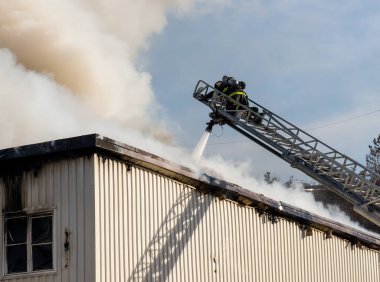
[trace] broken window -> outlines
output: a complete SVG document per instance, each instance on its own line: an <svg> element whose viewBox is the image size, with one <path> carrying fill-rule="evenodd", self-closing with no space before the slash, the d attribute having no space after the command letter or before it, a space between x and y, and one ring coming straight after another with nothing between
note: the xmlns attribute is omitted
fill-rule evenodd
<svg viewBox="0 0 380 282"><path fill-rule="evenodd" d="M14 217L6 217L5 221L6 223L6 234L5 238L7 269L7 274L28 272L53 269L53 216L50 212L49 214L29 215Z"/></svg>

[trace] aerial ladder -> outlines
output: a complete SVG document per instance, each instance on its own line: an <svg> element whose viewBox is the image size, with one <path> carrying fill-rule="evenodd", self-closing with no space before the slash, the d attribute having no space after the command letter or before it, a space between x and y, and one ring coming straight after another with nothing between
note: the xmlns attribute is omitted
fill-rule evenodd
<svg viewBox="0 0 380 282"><path fill-rule="evenodd" d="M380 176L376 172L354 160L348 156L341 153L282 118L250 99L250 107L238 103L234 100L200 79L197 84L193 94L194 98L206 105L212 110L209 115L211 119L206 129L211 132L213 126L226 124L280 158L288 162L291 166L300 170L351 203L355 212L380 227ZM226 109L227 103L233 103L240 107L233 111ZM236 111L240 111L244 113L240 119L235 116Z"/></svg>

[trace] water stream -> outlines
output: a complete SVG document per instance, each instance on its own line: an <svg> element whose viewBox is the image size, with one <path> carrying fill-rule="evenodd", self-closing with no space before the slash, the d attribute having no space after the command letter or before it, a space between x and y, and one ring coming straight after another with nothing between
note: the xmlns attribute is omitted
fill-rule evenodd
<svg viewBox="0 0 380 282"><path fill-rule="evenodd" d="M195 160L199 160L200 158L203 154L209 138L210 134L210 132L209 131L205 131L200 140L193 151L192 155Z"/></svg>

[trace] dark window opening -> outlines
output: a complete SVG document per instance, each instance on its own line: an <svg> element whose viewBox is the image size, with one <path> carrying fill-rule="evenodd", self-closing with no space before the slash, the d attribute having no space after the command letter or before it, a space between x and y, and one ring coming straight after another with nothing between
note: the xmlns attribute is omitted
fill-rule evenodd
<svg viewBox="0 0 380 282"><path fill-rule="evenodd" d="M6 254L8 269L8 273L18 273L27 271L27 217L20 217L16 218L10 218L6 220L6 238L7 242L6 247Z"/></svg>
<svg viewBox="0 0 380 282"><path fill-rule="evenodd" d="M52 216L45 216L43 217L38 217L32 218L32 251L33 269L34 271L38 270L51 269L53 268L52 259L53 244L52 243Z"/></svg>
<svg viewBox="0 0 380 282"><path fill-rule="evenodd" d="M21 244L23 245L9 246L7 248L7 255L8 273L15 273L26 272L27 270L27 245L25 244Z"/></svg>
<svg viewBox="0 0 380 282"><path fill-rule="evenodd" d="M46 216L44 217L40 217L32 218L32 243L34 244L51 242L52 240L52 217L50 216Z"/></svg>
<svg viewBox="0 0 380 282"><path fill-rule="evenodd" d="M21 217L17 218L11 218L6 220L7 228L6 227L7 233L7 239L8 245L20 243L26 243L27 239L27 217Z"/></svg>
<svg viewBox="0 0 380 282"><path fill-rule="evenodd" d="M53 268L52 259L52 244L47 244L45 245L41 245L33 246L32 250L33 254L33 271L40 270L51 269Z"/></svg>

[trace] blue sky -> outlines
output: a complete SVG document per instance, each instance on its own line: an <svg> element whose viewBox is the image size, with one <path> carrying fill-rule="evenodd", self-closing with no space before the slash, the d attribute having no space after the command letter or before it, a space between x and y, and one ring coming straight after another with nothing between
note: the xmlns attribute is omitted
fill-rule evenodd
<svg viewBox="0 0 380 282"><path fill-rule="evenodd" d="M179 144L190 148L197 143L208 120L208 109L191 97L196 82L200 79L213 83L225 74L232 75L247 82L247 91L252 99L340 151L363 163L371 141L379 132L380 102L380 3L373 1L343 1L317 1L268 1L264 3L257 1L235 1L234 4L222 4L211 7L199 6L184 14L169 13L167 26L162 33L151 38L150 47L142 56L143 67L152 75L153 90L167 117L171 121ZM261 176L266 171L270 171L285 181L290 174L302 179L303 175L255 144L248 141L231 129L226 127L222 130L216 127L206 150L205 155L219 154L228 159L250 160L257 176Z"/></svg>

